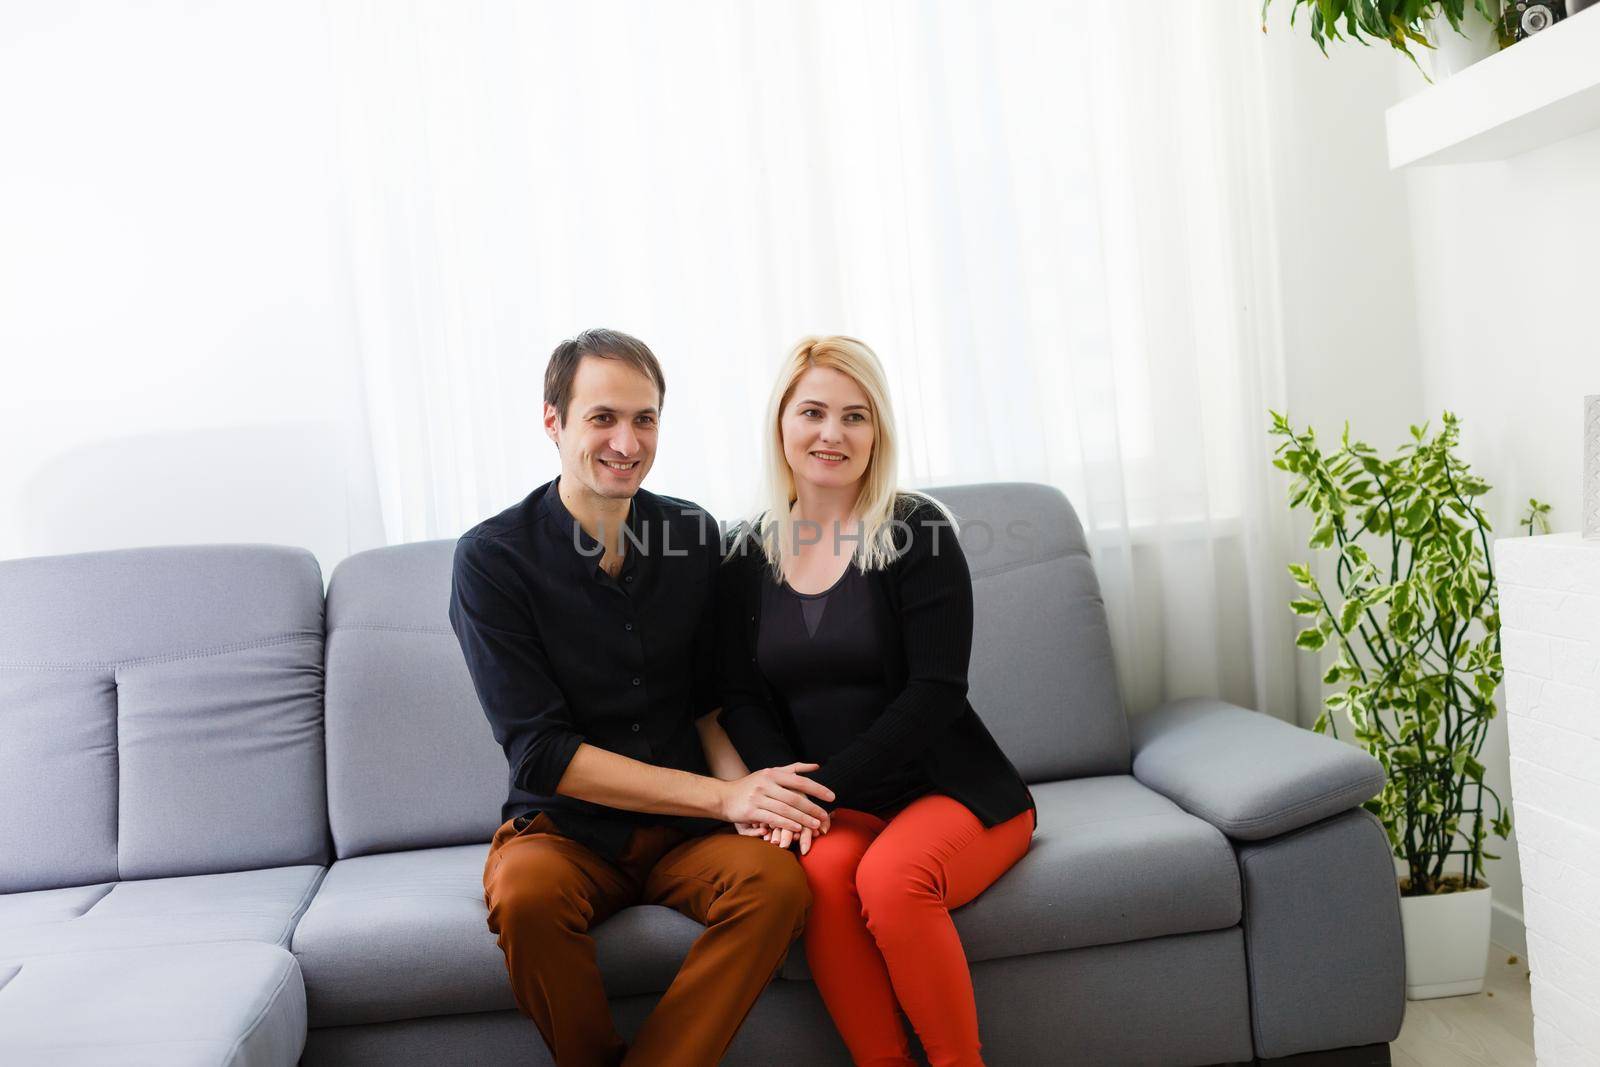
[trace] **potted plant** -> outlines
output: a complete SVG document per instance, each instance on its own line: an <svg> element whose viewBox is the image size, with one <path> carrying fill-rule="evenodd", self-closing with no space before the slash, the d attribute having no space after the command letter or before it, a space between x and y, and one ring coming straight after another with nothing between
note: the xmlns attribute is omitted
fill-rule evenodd
<svg viewBox="0 0 1600 1067"><path fill-rule="evenodd" d="M1338 719L1347 715L1355 741L1378 759L1389 777L1382 793L1365 805L1382 823L1396 857L1406 953L1408 998L1417 999L1477 992L1483 986L1490 922L1490 888L1482 877L1486 838L1508 836L1512 820L1479 761L1502 675L1497 591L1488 544L1490 524L1477 500L1491 489L1456 455L1459 421L1447 411L1439 433L1411 426L1411 439L1390 459L1349 436L1348 424L1337 447L1325 453L1310 428L1299 430L1274 411L1270 433L1280 439L1273 464L1293 475L1289 506L1308 510L1315 520L1308 547L1329 553L1330 580L1321 579L1304 563L1289 568L1304 593L1289 606L1312 623L1295 642L1312 653L1335 653L1322 681L1334 687L1312 729L1339 737ZM1544 518L1543 506L1533 501L1529 525Z"/></svg>
<svg viewBox="0 0 1600 1067"><path fill-rule="evenodd" d="M1498 51L1505 42L1500 24L1500 0L1292 0L1290 22L1293 26L1302 6L1307 9L1311 36L1326 56L1327 40L1347 37L1366 45L1369 39L1385 41L1422 69L1410 46L1421 46L1429 57L1433 76L1423 70L1424 78L1446 77ZM1262 0L1262 28L1265 33L1267 12L1272 0Z"/></svg>

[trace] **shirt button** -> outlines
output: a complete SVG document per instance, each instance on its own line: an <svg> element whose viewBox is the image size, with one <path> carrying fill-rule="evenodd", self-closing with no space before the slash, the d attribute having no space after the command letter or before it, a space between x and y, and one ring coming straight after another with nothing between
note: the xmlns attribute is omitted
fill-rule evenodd
<svg viewBox="0 0 1600 1067"><path fill-rule="evenodd" d="M638 677L634 677L632 680L632 685L637 686L641 685L641 679Z"/></svg>
<svg viewBox="0 0 1600 1067"><path fill-rule="evenodd" d="M641 728L640 724L636 722L632 724L632 732L639 732Z"/></svg>
<svg viewBox="0 0 1600 1067"><path fill-rule="evenodd" d="M623 578L624 582L631 583L634 579L634 575L628 575Z"/></svg>
<svg viewBox="0 0 1600 1067"><path fill-rule="evenodd" d="M634 625L630 622L626 622L625 625L625 630L630 632L634 629Z"/></svg>

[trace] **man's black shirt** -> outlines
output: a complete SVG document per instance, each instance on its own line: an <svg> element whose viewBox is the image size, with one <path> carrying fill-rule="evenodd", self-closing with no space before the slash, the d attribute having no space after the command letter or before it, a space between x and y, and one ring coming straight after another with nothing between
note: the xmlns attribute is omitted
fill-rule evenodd
<svg viewBox="0 0 1600 1067"><path fill-rule="evenodd" d="M715 519L692 503L639 491L631 501L622 569L614 579L599 568L604 547L581 529L561 500L553 480L507 510L475 526L460 538L455 551L449 616L491 729L509 759L510 785L501 820L544 811L563 833L610 857L620 853L634 828L655 822L676 824L691 833L708 831L714 821L632 813L556 794L556 787L581 742L648 763L708 775L695 720L718 706L713 597L721 544Z"/></svg>

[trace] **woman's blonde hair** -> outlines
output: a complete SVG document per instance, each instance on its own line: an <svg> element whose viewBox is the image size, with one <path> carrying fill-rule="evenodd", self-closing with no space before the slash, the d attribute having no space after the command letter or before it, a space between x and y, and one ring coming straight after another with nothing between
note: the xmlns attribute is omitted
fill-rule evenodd
<svg viewBox="0 0 1600 1067"><path fill-rule="evenodd" d="M764 437L765 509L746 529L746 535L759 529L758 541L777 579L782 580L783 557L793 552L797 534L791 529L790 510L797 497L793 475L783 449L782 414L800 378L812 367L831 368L851 378L866 395L872 419L874 443L853 509L861 524L854 554L855 564L864 572L888 566L906 546L897 542L894 520L904 518L921 501L931 501L943 511L943 506L922 495L898 490L898 438L885 375L876 354L863 342L850 336L805 336L792 349L782 365L770 397ZM857 531L842 531L850 537Z"/></svg>

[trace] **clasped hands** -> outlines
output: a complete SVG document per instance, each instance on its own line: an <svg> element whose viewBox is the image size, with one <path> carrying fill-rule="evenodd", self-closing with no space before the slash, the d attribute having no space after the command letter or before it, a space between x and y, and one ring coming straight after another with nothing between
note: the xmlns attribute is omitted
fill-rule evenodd
<svg viewBox="0 0 1600 1067"><path fill-rule="evenodd" d="M724 819L733 824L740 835L760 837L786 849L797 842L802 856L808 852L814 838L829 831L831 817L815 800L832 803L836 795L826 787L804 776L819 769L819 764L795 763L782 767L765 768L726 783L722 814Z"/></svg>

